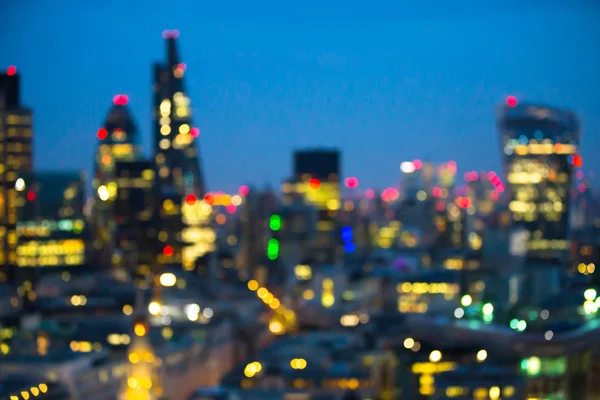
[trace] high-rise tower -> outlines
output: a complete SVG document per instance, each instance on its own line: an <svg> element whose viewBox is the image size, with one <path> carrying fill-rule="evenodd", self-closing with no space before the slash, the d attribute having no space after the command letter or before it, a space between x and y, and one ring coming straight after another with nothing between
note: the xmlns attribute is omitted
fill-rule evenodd
<svg viewBox="0 0 600 400"><path fill-rule="evenodd" d="M167 58L166 63L158 63L154 65L153 104L153 144L157 175L157 182L161 205L160 215L161 227L159 238L164 245L162 254L157 258L160 264L182 265L187 270L193 270L198 259L214 249L214 233L210 226L211 206L204 201L205 191L205 183L200 167L200 157L195 143L199 135L199 129L193 125L190 100L186 93L183 78L186 71L186 65L180 61L175 40L179 37L179 31L164 31L163 36L166 42Z"/></svg>
<svg viewBox="0 0 600 400"><path fill-rule="evenodd" d="M512 95L499 110L498 126L500 132L510 199L509 207L512 213L513 225L522 228L521 241L526 244L526 259L528 264L563 264L568 256L569 242L569 208L573 166L575 162L579 138L579 121L573 113L555 108L530 104L518 104Z"/></svg>
<svg viewBox="0 0 600 400"><path fill-rule="evenodd" d="M94 234L94 248L101 257L100 262L104 264L110 263L113 255L116 239L117 223L114 212L117 195L117 182L116 167L118 163L136 161L140 159L140 150L138 142L138 133L137 128L127 108L128 97L124 95L118 95L114 97L112 106L102 128L97 131L98 145L95 160L95 169L93 182L94 196L93 224Z"/></svg>
<svg viewBox="0 0 600 400"><path fill-rule="evenodd" d="M16 183L20 174L32 172L32 112L20 104L20 85L19 74L14 66L10 66L6 72L0 75L0 282L14 278L14 272L13 268L17 263L16 249L17 245L17 205L18 200Z"/></svg>

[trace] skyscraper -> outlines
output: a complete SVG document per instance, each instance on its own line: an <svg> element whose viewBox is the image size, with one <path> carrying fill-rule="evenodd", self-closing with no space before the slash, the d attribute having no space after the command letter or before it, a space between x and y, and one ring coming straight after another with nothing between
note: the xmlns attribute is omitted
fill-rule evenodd
<svg viewBox="0 0 600 400"><path fill-rule="evenodd" d="M293 192L301 194L306 202L318 209L317 232L314 244L316 262L332 264L335 262L336 250L336 245L339 241L340 235L337 229L337 216L340 206L340 154L338 150L315 149L311 150L296 151L294 155L294 181Z"/></svg>
<svg viewBox="0 0 600 400"><path fill-rule="evenodd" d="M162 255L157 258L161 264L183 265L186 270L194 269L197 260L214 249L214 235L210 226L211 206L203 200L206 190L196 143L200 130L193 125L190 100L186 93L183 79L187 66L179 60L176 41L179 35L179 31L164 31L163 35L167 48L167 59L165 63L158 63L154 65L153 106L153 144L157 175L157 182L162 208L160 212L161 224L159 239L164 243Z"/></svg>
<svg viewBox="0 0 600 400"><path fill-rule="evenodd" d="M509 207L512 214L513 225L522 228L522 236L527 245L526 260L528 264L563 264L568 257L569 243L569 209L573 164L577 157L577 150L579 139L579 121L573 113L555 108L531 104L518 104L515 98L511 96L499 110L498 125L500 133L510 200Z"/></svg>
<svg viewBox="0 0 600 400"><path fill-rule="evenodd" d="M87 265L87 248L89 229L87 229L83 210L85 198L85 174L76 172L37 172L20 175L15 184L18 194L18 211L17 234L18 238L17 253L19 292L30 300L35 300L34 292L37 280L46 272L54 271L58 268L82 270Z"/></svg>
<svg viewBox="0 0 600 400"><path fill-rule="evenodd" d="M20 104L20 78L15 67L11 65L6 72L0 75L0 282L14 278L14 267L17 261L16 249L17 245L17 234L16 230L18 198L15 185L20 174L30 172L32 168L32 112Z"/></svg>
<svg viewBox="0 0 600 400"><path fill-rule="evenodd" d="M152 161L147 160L117 162L115 168L115 175L117 186L117 193L114 203L114 216L116 223L116 240L115 245L117 249L113 257L114 264L123 270L134 272L141 277L145 277L151 272L151 268L155 264L158 251L156 201L154 180L155 174Z"/></svg>
<svg viewBox="0 0 600 400"><path fill-rule="evenodd" d="M99 261L103 264L111 263L116 241L117 221L115 217L115 201L117 197L116 167L117 163L138 161L140 157L138 130L127 108L128 97L124 95L116 95L113 100L113 104L103 125L97 132L98 144L95 159L95 169L93 181L94 199L93 219L94 241L94 248L100 256Z"/></svg>

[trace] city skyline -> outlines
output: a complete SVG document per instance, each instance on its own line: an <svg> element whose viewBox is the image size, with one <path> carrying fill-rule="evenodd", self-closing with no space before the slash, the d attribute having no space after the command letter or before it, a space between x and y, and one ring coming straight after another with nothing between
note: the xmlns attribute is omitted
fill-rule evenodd
<svg viewBox="0 0 600 400"><path fill-rule="evenodd" d="M309 147L338 147L342 152L342 176L358 176L361 190L370 187L384 188L399 183L399 162L419 158L440 162L455 159L460 173L471 170L500 170L501 160L495 123L495 108L509 94L523 101L544 103L577 111L582 123L582 154L585 172L600 166L591 156L600 143L596 128L600 120L592 99L600 88L600 80L594 72L600 65L598 57L591 50L596 27L590 25L598 6L530 8L512 19L510 6L497 10L480 7L465 15L424 16L423 9L400 17L401 7L391 7L388 19L373 11L359 26L345 10L332 26L333 6L326 7L321 16L327 23L300 13L288 22L282 9L272 9L264 17L268 23L250 31L252 10L227 13L215 5L204 11L189 4L191 15L150 7L138 11L150 22L133 30L120 23L118 30L93 30L93 5L48 17L43 6L25 18L26 9L12 4L9 11L10 37L1 37L9 45L0 57L1 69L15 64L23 77L22 103L34 110L34 164L36 169L85 169L90 176L97 131L116 93L129 95L131 112L140 129L145 155L151 152L151 64L163 52L162 29L180 29L182 61L187 64L186 78L196 122L201 131L200 146L208 190L234 191L241 184L277 185L292 174L290 155L294 149ZM133 5L110 9L114 22L137 10ZM82 52L62 53L60 38ZM44 28L56 28L42 40L33 36ZM471 38L478 28L487 28L480 38ZM58 26L70 16L74 24ZM256 153L260 153L263 163L255 163ZM32 47L31 52L19 52L23 46ZM42 50L46 39L55 43ZM47 79L63 74L69 79ZM559 21L559 29L548 29ZM61 5L52 5L55 14ZM38 62L45 57L53 62Z"/></svg>

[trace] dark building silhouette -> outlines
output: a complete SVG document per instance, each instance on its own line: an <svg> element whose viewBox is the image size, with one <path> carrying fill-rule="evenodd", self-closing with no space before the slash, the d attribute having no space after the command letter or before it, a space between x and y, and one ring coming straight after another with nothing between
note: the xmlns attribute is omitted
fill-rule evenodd
<svg viewBox="0 0 600 400"><path fill-rule="evenodd" d="M166 44L167 58L165 63L156 63L154 67L153 99L153 144L158 192L162 207L159 214L161 222L159 235L163 248L163 254L158 257L159 264L182 265L187 270L194 270L196 262L214 249L214 235L210 226L211 206L203 201L206 189L196 142L200 132L198 128L193 125L190 99L186 93L183 79L187 66L179 60L176 41L179 35L178 31L166 31L162 34Z"/></svg>
<svg viewBox="0 0 600 400"><path fill-rule="evenodd" d="M17 222L18 190L26 190L26 186L17 185L17 181L20 174L32 172L32 112L20 104L20 77L15 67L11 65L6 72L0 75L0 282L15 278L14 274L17 261L16 247L18 242L16 227Z"/></svg>
<svg viewBox="0 0 600 400"><path fill-rule="evenodd" d="M518 104L512 96L499 110L498 125L504 157L505 174L507 181L510 201L509 206L512 216L513 225L524 230L527 247L526 259L528 263L563 263L567 260L569 247L569 226L570 192L572 184L573 161L577 154L579 139L579 123L577 117L571 112L541 105L527 104Z"/></svg>

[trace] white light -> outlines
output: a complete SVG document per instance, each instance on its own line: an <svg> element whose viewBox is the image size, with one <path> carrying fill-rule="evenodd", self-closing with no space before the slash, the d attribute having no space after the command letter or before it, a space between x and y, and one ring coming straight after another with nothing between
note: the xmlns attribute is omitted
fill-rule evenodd
<svg viewBox="0 0 600 400"><path fill-rule="evenodd" d="M200 308L198 304L190 304L186 306L186 313L197 314L200 312Z"/></svg>
<svg viewBox="0 0 600 400"><path fill-rule="evenodd" d="M487 357L487 351L483 349L479 351L478 350L477 357L476 355L478 361L481 362L485 361Z"/></svg>
<svg viewBox="0 0 600 400"><path fill-rule="evenodd" d="M412 162L406 161L408 162L402 162L400 166L401 171L405 173L411 173L415 171L415 166L413 162Z"/></svg>
<svg viewBox="0 0 600 400"><path fill-rule="evenodd" d="M18 178L15 183L15 189L20 192L24 190L26 186L25 181L22 179L24 178Z"/></svg>
<svg viewBox="0 0 600 400"><path fill-rule="evenodd" d="M171 318L168 316L163 316L161 319L161 323L166 326L170 325L171 323Z"/></svg>
<svg viewBox="0 0 600 400"><path fill-rule="evenodd" d="M549 318L550 312L547 310L545 309L540 312L540 316L543 320L547 320Z"/></svg>
<svg viewBox="0 0 600 400"><path fill-rule="evenodd" d="M204 317L209 318L211 318L213 315L214 314L212 309L210 308L205 308L203 311L203 313Z"/></svg>
<svg viewBox="0 0 600 400"><path fill-rule="evenodd" d="M482 310L484 314L489 315L493 313L494 312L494 308L492 304L491 303L487 303L483 306Z"/></svg>
<svg viewBox="0 0 600 400"><path fill-rule="evenodd" d="M161 309L161 305L157 302L151 302L148 307L149 312L153 315L157 315L160 314Z"/></svg>
<svg viewBox="0 0 600 400"><path fill-rule="evenodd" d="M584 296L586 300L594 301L596 299L597 293L595 289L588 289L584 292Z"/></svg>
<svg viewBox="0 0 600 400"><path fill-rule="evenodd" d="M109 198L109 193L107 188L105 185L101 185L97 190L98 195L101 201L107 201Z"/></svg>
<svg viewBox="0 0 600 400"><path fill-rule="evenodd" d="M410 338L406 338L404 341L404 347L407 349L412 349L415 344L415 343L414 339Z"/></svg>
<svg viewBox="0 0 600 400"><path fill-rule="evenodd" d="M455 309L454 314L455 318L461 319L464 315L464 311L463 309L459 307L460 308Z"/></svg>
<svg viewBox="0 0 600 400"><path fill-rule="evenodd" d="M524 331L526 329L527 325L526 321L524 320L519 320L518 324L517 325L517 329L520 331Z"/></svg>
<svg viewBox="0 0 600 400"><path fill-rule="evenodd" d="M171 287L175 285L177 280L176 276L172 273L163 273L160 277L160 281L161 285L167 287Z"/></svg>
<svg viewBox="0 0 600 400"><path fill-rule="evenodd" d="M464 295L461 299L461 305L465 307L467 307L471 305L472 304L472 300L471 296L467 294L468 295Z"/></svg>
<svg viewBox="0 0 600 400"><path fill-rule="evenodd" d="M553 331L551 330L549 330L545 332L544 336L547 341L550 341L553 337Z"/></svg>
<svg viewBox="0 0 600 400"><path fill-rule="evenodd" d="M442 353L438 350L435 350L431 352L429 358L431 362L436 362L440 361L442 357Z"/></svg>
<svg viewBox="0 0 600 400"><path fill-rule="evenodd" d="M187 316L190 321L197 321L199 317L199 313L194 313L189 310L186 313Z"/></svg>
<svg viewBox="0 0 600 400"><path fill-rule="evenodd" d="M240 195L233 195L231 199L231 203L236 206L237 206L241 205L242 201L242 199Z"/></svg>

